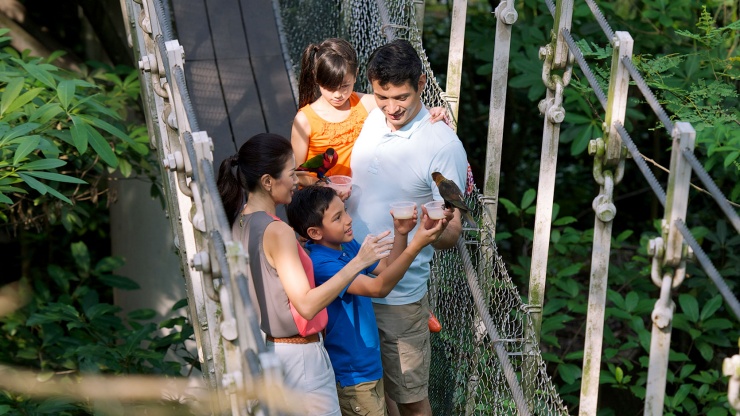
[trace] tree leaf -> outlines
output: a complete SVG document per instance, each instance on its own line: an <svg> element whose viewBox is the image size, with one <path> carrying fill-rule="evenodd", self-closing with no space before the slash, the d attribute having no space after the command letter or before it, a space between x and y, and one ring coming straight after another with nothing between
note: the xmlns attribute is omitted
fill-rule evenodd
<svg viewBox="0 0 740 416"><path fill-rule="evenodd" d="M47 192L47 186L42 183L34 178L24 173L18 173L18 175L28 186L37 191L42 195L45 195Z"/></svg>
<svg viewBox="0 0 740 416"><path fill-rule="evenodd" d="M3 92L0 96L0 116L4 114L13 102L19 95L22 90L25 80L24 78L20 77L14 77L9 80Z"/></svg>
<svg viewBox="0 0 740 416"><path fill-rule="evenodd" d="M102 275L98 277L101 282L107 285L112 287L121 289L130 290L139 289L140 285L134 281L126 277L110 274L112 275Z"/></svg>
<svg viewBox="0 0 740 416"><path fill-rule="evenodd" d="M23 106L35 98L44 89L40 88L34 88L24 93L13 101L10 105L6 110L9 113Z"/></svg>
<svg viewBox="0 0 740 416"><path fill-rule="evenodd" d="M90 254L88 249L85 243L81 241L71 244L71 252L77 266L82 272L84 276L88 276L91 264Z"/></svg>
<svg viewBox="0 0 740 416"><path fill-rule="evenodd" d="M699 319L699 309L698 302L694 296L687 294L681 294L678 299L681 306L682 311L691 322L697 322Z"/></svg>
<svg viewBox="0 0 740 416"><path fill-rule="evenodd" d="M118 160L109 143L97 130L90 126L86 125L89 132L89 142L91 146L97 153L110 167L115 168L118 166Z"/></svg>
<svg viewBox="0 0 740 416"><path fill-rule="evenodd" d="M717 295L705 303L701 311L700 318L701 321L704 321L711 316L721 307L723 300L721 295Z"/></svg>
<svg viewBox="0 0 740 416"><path fill-rule="evenodd" d="M63 109L68 109L71 101L74 96L76 86L74 80L62 80L57 86L57 97L58 97Z"/></svg>
<svg viewBox="0 0 740 416"><path fill-rule="evenodd" d="M54 78L49 71L46 70L47 67L56 68L50 65L45 66L39 65L35 63L27 63L20 59L16 58L12 58L12 61L22 66L28 73L48 87L55 89L56 85Z"/></svg>
<svg viewBox="0 0 740 416"><path fill-rule="evenodd" d="M63 111L59 104L54 102L50 102L52 103L47 103L35 110L29 117L29 121L34 121L38 120L40 124L44 124Z"/></svg>
<svg viewBox="0 0 740 416"><path fill-rule="evenodd" d="M522 198L521 205L521 209L527 209L532 203L535 200L536 192L535 190L530 188L524 194Z"/></svg>
<svg viewBox="0 0 740 416"><path fill-rule="evenodd" d="M132 311L128 314L128 318L132 320L148 320L152 319L156 316L156 312L152 309L140 309Z"/></svg>
<svg viewBox="0 0 740 416"><path fill-rule="evenodd" d="M29 162L18 167L18 170L45 170L54 169L65 165L67 162L63 160L57 159L50 159L40 159Z"/></svg>
<svg viewBox="0 0 740 416"><path fill-rule="evenodd" d="M121 139L133 146L135 144L131 137L121 130L109 123L99 118L81 115L80 117L82 118L91 125L99 128L107 132L112 135Z"/></svg>
<svg viewBox="0 0 740 416"><path fill-rule="evenodd" d="M58 182L74 183L79 184L87 184L87 182L78 178L66 175L51 172L33 171L29 171L25 174L44 179L51 180Z"/></svg>
<svg viewBox="0 0 740 416"><path fill-rule="evenodd" d="M35 135L33 136L29 136L24 140L20 143L15 152L13 160L13 166L18 165L18 163L37 148L39 144L40 140L40 136Z"/></svg>
<svg viewBox="0 0 740 416"><path fill-rule="evenodd" d="M76 116L70 116L71 121L72 120L73 124L70 128L73 143L76 148L80 154L84 154L87 150L89 139L90 134L86 123Z"/></svg>

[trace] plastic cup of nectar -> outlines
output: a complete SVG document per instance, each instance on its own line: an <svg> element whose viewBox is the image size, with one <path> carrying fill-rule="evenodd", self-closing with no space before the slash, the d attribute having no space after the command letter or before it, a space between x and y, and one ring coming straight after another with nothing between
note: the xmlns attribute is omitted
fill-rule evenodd
<svg viewBox="0 0 740 416"><path fill-rule="evenodd" d="M399 202L391 203L390 206L393 212L394 219L409 219L413 217L413 213L416 203L411 201L401 201Z"/></svg>
<svg viewBox="0 0 740 416"><path fill-rule="evenodd" d="M427 211L427 214L430 219L436 220L445 219L445 212L444 201L432 201L424 204Z"/></svg>
<svg viewBox="0 0 740 416"><path fill-rule="evenodd" d="M352 178L348 176L340 175L335 175L327 177L329 181L327 185L339 193L346 193L351 190L352 184Z"/></svg>

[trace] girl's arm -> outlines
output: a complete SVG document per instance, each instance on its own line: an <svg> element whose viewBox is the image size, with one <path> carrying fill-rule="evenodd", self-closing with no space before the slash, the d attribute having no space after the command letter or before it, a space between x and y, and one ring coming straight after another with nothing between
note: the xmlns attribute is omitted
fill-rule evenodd
<svg viewBox="0 0 740 416"><path fill-rule="evenodd" d="M291 133L291 142L297 166L303 163L307 160L308 147L309 143L309 137L311 132L311 128L308 119L302 111L299 111L296 115L293 122Z"/></svg>
<svg viewBox="0 0 740 416"><path fill-rule="evenodd" d="M370 297L383 297L387 296L404 275L415 258L423 248L435 241L443 231L443 224L447 220L437 220L435 226L429 229L420 226L412 240L399 256L374 278L361 274L353 281L347 291L348 293ZM425 214L422 221L426 222L428 218Z"/></svg>
<svg viewBox="0 0 740 416"><path fill-rule="evenodd" d="M387 250L387 244L378 244L376 239L366 239L367 248L363 255L358 255L333 277L323 284L315 288L310 288L306 274L299 257L294 230L284 223L279 221L274 221L266 227L263 242L263 247L268 263L275 268L288 298L300 315L307 320L314 318L316 314L329 305L356 276L362 270L377 261L378 256L386 257L381 253Z"/></svg>
<svg viewBox="0 0 740 416"><path fill-rule="evenodd" d="M308 147L309 143L309 138L311 131L310 124L307 118L303 112L299 111L296 115L292 126L291 137L291 144L293 149L296 165L297 166L303 163L307 160ZM300 186L308 186L314 184L318 180L316 176L308 172L297 172Z"/></svg>

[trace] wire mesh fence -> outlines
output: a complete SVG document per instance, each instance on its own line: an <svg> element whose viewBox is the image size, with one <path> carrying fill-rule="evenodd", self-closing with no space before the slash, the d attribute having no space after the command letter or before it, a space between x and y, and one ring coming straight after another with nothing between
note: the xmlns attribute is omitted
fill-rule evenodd
<svg viewBox="0 0 740 416"><path fill-rule="evenodd" d="M559 397L549 376L535 339L526 339L526 326L530 324L526 308L499 255L490 230L492 226L489 221L481 220L482 207L476 190L468 198L468 205L474 208L473 213L482 225L480 231L468 231L464 233L466 251L470 253L473 272L466 272L461 250L455 249L437 252L432 264L429 294L433 311L444 328L431 336L432 350L429 395L434 414L455 415L499 414L568 415L567 410ZM442 89L436 82L422 45L422 39L415 21L415 9L413 0L376 1L372 0L315 1L295 0L274 0L281 19L284 38L294 72L298 76L302 51L310 43L317 43L329 37L344 37L357 49L360 69L356 90L370 92L364 71L372 50L387 42L386 34L409 40L419 52L428 81L421 98L428 107L447 106Z"/></svg>

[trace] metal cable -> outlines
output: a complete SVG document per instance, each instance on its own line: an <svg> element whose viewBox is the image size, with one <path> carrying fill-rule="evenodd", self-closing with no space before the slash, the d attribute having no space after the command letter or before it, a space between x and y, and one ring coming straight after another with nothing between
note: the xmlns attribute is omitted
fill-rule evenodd
<svg viewBox="0 0 740 416"><path fill-rule="evenodd" d="M614 124L617 131L621 137L627 148L630 152L635 162L638 166L643 175L647 180L654 193L663 207L665 207L666 201L666 194L662 187L653 174L628 133L622 124L618 120Z"/></svg>
<svg viewBox="0 0 740 416"><path fill-rule="evenodd" d="M211 197L213 205L214 213L216 217L218 228L220 230L224 233L230 232L231 228L222 203L215 178L213 167L210 161L206 159L201 159L200 162L204 177L203 182L208 193Z"/></svg>
<svg viewBox="0 0 740 416"><path fill-rule="evenodd" d="M714 266L709 258L695 239L683 221L677 219L674 223L683 236L686 241L693 250L695 255L701 264L704 270L716 286L727 304L732 311L738 321L740 321L740 304L722 277Z"/></svg>
<svg viewBox="0 0 740 416"><path fill-rule="evenodd" d="M595 18L605 34L611 43L615 36L614 32L607 21L605 17L599 8L593 0L585 0Z"/></svg>
<svg viewBox="0 0 740 416"><path fill-rule="evenodd" d="M569 48L580 68L586 77L595 94L599 100L604 110L606 110L607 104L607 98L585 59L580 49L567 29L563 28L561 32Z"/></svg>
<svg viewBox="0 0 740 416"><path fill-rule="evenodd" d="M174 68L174 73L175 77L182 100L184 109L187 116L191 131L200 131L194 109L188 91L183 69L177 65Z"/></svg>
<svg viewBox="0 0 740 416"><path fill-rule="evenodd" d="M473 296L477 311L483 321L491 341L493 343L495 352L501 364L508 384L520 416L528 416L530 413L524 394L517 378L515 370L509 359L506 349L503 344L489 312L488 306L484 300L483 293L477 281L477 274L474 267L464 239L461 236L457 241L456 246L462 260L469 287Z"/></svg>
<svg viewBox="0 0 740 416"><path fill-rule="evenodd" d="M167 81L169 85L172 85L172 79L167 51L164 37L159 33L155 38L156 45L160 53L160 57L162 61L162 65L164 69L164 74ZM159 74L160 77L163 74ZM159 80L156 81L159 82Z"/></svg>
<svg viewBox="0 0 740 416"><path fill-rule="evenodd" d="M230 293L231 291L230 270L226 254L224 241L219 231L215 229L209 232L209 236L211 240L219 266L222 283Z"/></svg>
<svg viewBox="0 0 740 416"><path fill-rule="evenodd" d="M705 186L732 224L738 233L740 233L740 218L737 212L732 208L727 199L717 186L690 149L681 149L684 157L689 163L696 174Z"/></svg>
<svg viewBox="0 0 740 416"><path fill-rule="evenodd" d="M244 307L244 313L249 323L249 328L256 343L258 352L262 353L267 351L263 340L261 331L252 301L249 292L249 288L247 279L245 275L240 272L236 277L236 281L238 288Z"/></svg>
<svg viewBox="0 0 740 416"><path fill-rule="evenodd" d="M634 65L630 57L626 56L622 58L622 62L629 72L631 77L635 82L650 106L661 121L666 129L669 135L673 132L674 125L657 99L650 88L645 81L640 73Z"/></svg>
<svg viewBox="0 0 740 416"><path fill-rule="evenodd" d="M190 166L192 167L192 180L198 183L199 176L197 166L195 165L196 161L196 155L194 147L194 143L192 135L190 131L185 131L183 134L183 139L185 146L187 155L190 162Z"/></svg>
<svg viewBox="0 0 740 416"><path fill-rule="evenodd" d="M551 15L554 17L556 9L554 2L551 0L546 0L546 4L548 9L549 10Z"/></svg>
<svg viewBox="0 0 740 416"><path fill-rule="evenodd" d="M163 35L164 35L165 41L169 41L174 39L170 16L166 7L163 0L153 0L156 11L158 22Z"/></svg>

